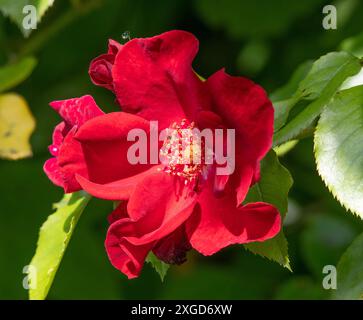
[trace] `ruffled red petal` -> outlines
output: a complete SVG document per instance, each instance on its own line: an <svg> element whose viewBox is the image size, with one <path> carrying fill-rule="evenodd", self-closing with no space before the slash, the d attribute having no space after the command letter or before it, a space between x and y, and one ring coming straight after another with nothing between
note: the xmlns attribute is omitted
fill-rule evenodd
<svg viewBox="0 0 363 320"><path fill-rule="evenodd" d="M49 158L44 164L43 169L46 174L51 181L57 186L64 187L64 184L62 176L60 166L59 168L58 162L56 158ZM63 142L65 133L65 123L61 121L55 128L53 132L52 140L52 144L48 148L51 155L55 157L59 154L59 150Z"/></svg>
<svg viewBox="0 0 363 320"><path fill-rule="evenodd" d="M58 186L63 187L66 193L74 192L82 189L74 177L77 173L87 177L87 171L81 147L78 141L74 140L74 136L79 127L90 119L103 114L96 104L94 100L91 96L86 95L82 97L72 99L55 101L50 104L61 116L65 120L56 126L53 133L53 143L49 147L49 151L54 158L47 160L44 165L44 171L52 182Z"/></svg>
<svg viewBox="0 0 363 320"><path fill-rule="evenodd" d="M158 120L160 129L166 128L175 121L179 121L184 118L194 120L196 113L205 108L209 108L207 101L206 89L202 82L192 70L191 64L198 50L198 41L191 33L175 30L154 37L134 39L125 44L117 56L112 71L114 82L114 89L119 103L124 111L137 114L148 120Z"/></svg>
<svg viewBox="0 0 363 320"><path fill-rule="evenodd" d="M147 254L154 246L156 242L170 234L186 221L192 212L196 199L196 194L182 184L178 178L160 172L148 176L140 183L137 186L128 203L127 208L128 218L118 220L111 225L108 231L105 243L107 252L111 262L114 266L130 278L138 277Z"/></svg>
<svg viewBox="0 0 363 320"><path fill-rule="evenodd" d="M132 141L128 141L128 135L131 129L137 129L143 130L148 134L150 128L149 122L137 116L123 112L114 112L93 119L84 124L79 130L76 135L76 139L81 143L88 171L88 179L92 182L98 184L106 184L130 177L138 174L149 169L153 165L149 164L131 164L128 158L128 149L136 142ZM148 145L146 140L146 145L142 146L147 150Z"/></svg>
<svg viewBox="0 0 363 320"><path fill-rule="evenodd" d="M58 165L57 160L56 158L49 158L44 164L43 169L46 174L51 181L51 182L60 187L64 187L64 185L63 178Z"/></svg>
<svg viewBox="0 0 363 320"><path fill-rule="evenodd" d="M117 201L122 200L128 200L132 193L136 185L146 177L146 176L159 171L160 166L154 166L149 169L140 173L123 179L108 183L104 184L99 184L92 182L86 178L80 175L77 175L76 178L78 182L84 190L93 196L101 199Z"/></svg>
<svg viewBox="0 0 363 320"><path fill-rule="evenodd" d="M264 241L273 237L280 231L281 225L281 218L277 209L271 205L263 202L251 203L241 207L236 208L235 201L234 192L226 187L224 194L217 197L214 194L212 188L208 186L202 192L198 200L199 206L187 223L187 232L192 247L204 255L211 255L225 247L234 244L240 244L258 241Z"/></svg>
<svg viewBox="0 0 363 320"><path fill-rule="evenodd" d="M102 109L101 111L91 95L86 95L79 98L75 98L64 100L54 101L50 103L50 106L58 112L61 117L62 117L69 128L75 126L79 127L86 122L91 119L98 116L103 114Z"/></svg>
<svg viewBox="0 0 363 320"><path fill-rule="evenodd" d="M259 177L259 163L271 147L272 143L273 129L273 107L265 92L262 88L246 78L240 77L233 77L226 74L224 70L220 70L207 79L207 83L210 93L213 98L213 110L221 117L228 128L234 128L236 131L236 173L234 177L235 186L237 190L237 203L239 204L243 201L251 183L255 182Z"/></svg>
<svg viewBox="0 0 363 320"><path fill-rule="evenodd" d="M65 193L71 193L80 190L81 188L80 184L77 182L76 177L77 174L87 177L88 175L86 164L80 143L74 139L75 134L78 128L74 127L66 136L59 150L59 153L57 157L57 163L59 167L63 182L63 186Z"/></svg>

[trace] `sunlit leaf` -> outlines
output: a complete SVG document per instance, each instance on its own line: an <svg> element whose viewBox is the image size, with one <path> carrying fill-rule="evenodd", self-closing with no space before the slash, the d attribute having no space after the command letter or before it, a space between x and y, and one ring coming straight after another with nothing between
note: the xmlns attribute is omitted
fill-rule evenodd
<svg viewBox="0 0 363 320"><path fill-rule="evenodd" d="M278 209L283 219L287 211L288 203L288 194L293 182L289 171L280 164L274 151L271 150L261 163L261 180L251 188L245 200L246 203L260 201L272 204ZM245 245L246 248L255 253L277 262L291 271L288 253L288 244L282 229L279 234L272 239L262 242L256 242Z"/></svg>
<svg viewBox="0 0 363 320"><path fill-rule="evenodd" d="M29 274L29 298L33 300L41 300L45 299L51 286L64 254L77 223L83 211L90 199L89 195L81 191L73 194L66 194L59 204L55 204L56 211L48 217L47 221L41 227L35 255L29 265L37 272Z"/></svg>
<svg viewBox="0 0 363 320"><path fill-rule="evenodd" d="M0 158L14 160L28 157L32 155L31 147L29 141L29 139L35 127L35 121L24 98L14 93L0 95Z"/></svg>
<svg viewBox="0 0 363 320"><path fill-rule="evenodd" d="M299 140L292 140L285 143L274 148L274 150L279 158L280 157L281 157L288 153L290 151L298 144Z"/></svg>
<svg viewBox="0 0 363 320"><path fill-rule="evenodd" d="M306 105L297 115L278 131L274 134L274 145L278 145L289 140L293 139L310 126L319 115L324 107L332 98L342 84L347 78L356 74L360 71L361 67L359 59L347 52L332 52L322 57L314 63L311 69L304 79L300 83L297 90L291 98L287 100L290 103L281 106L277 113L282 114L284 109L288 113L296 103L303 99L311 102ZM292 106L288 105L292 102Z"/></svg>
<svg viewBox="0 0 363 320"><path fill-rule="evenodd" d="M363 57L363 34L362 32L357 35L350 38L346 39L342 42L340 46L341 50L349 52L358 57ZM360 72L352 77L348 78L342 85L341 90L346 89L363 84L363 70L360 71Z"/></svg>
<svg viewBox="0 0 363 320"><path fill-rule="evenodd" d="M327 105L322 114L316 129L314 141L315 155L318 171L328 188L343 206L355 213L363 219L363 86L358 86L338 93L332 102Z"/></svg>
<svg viewBox="0 0 363 320"><path fill-rule="evenodd" d="M0 92L11 89L12 88L19 84L27 78L31 73L36 65L36 59L32 57L26 57L18 62L0 67Z"/></svg>

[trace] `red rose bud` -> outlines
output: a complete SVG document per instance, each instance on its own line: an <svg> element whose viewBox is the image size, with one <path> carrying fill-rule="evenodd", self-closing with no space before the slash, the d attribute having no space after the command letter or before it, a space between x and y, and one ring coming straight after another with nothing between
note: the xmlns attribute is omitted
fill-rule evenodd
<svg viewBox="0 0 363 320"><path fill-rule="evenodd" d="M112 91L113 91L113 85L112 70L115 58L117 54L123 46L110 38L108 48L108 52L99 56L92 60L89 69L89 74L91 79L94 84L99 86L104 87Z"/></svg>

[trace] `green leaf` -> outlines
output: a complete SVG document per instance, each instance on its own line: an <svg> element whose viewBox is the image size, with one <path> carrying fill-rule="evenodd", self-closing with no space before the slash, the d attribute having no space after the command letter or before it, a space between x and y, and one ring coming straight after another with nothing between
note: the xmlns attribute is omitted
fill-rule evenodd
<svg viewBox="0 0 363 320"><path fill-rule="evenodd" d="M288 118L289 114L289 113L293 107L297 104L298 100L299 99L292 98L291 99L281 100L282 101L273 102L274 112L274 132L278 131L286 122Z"/></svg>
<svg viewBox="0 0 363 320"><path fill-rule="evenodd" d="M346 39L342 42L340 46L339 46L341 50L348 52L358 57L363 57L363 32L360 33L352 37ZM343 86L339 89L341 90L346 89L363 84L363 69L361 69L361 71L357 74L352 77L348 78L342 85Z"/></svg>
<svg viewBox="0 0 363 320"><path fill-rule="evenodd" d="M283 105L279 107L278 113L281 118L284 108L287 113L301 100L310 101L295 117L274 134L274 145L278 145L289 140L296 138L299 134L312 125L321 112L324 107L331 99L342 84L347 78L356 74L360 71L361 67L359 59L347 52L333 52L321 57L315 62L306 77L301 81L295 94Z"/></svg>
<svg viewBox="0 0 363 320"><path fill-rule="evenodd" d="M261 163L261 179L252 187L247 195L245 202L252 202L261 201L269 203L275 206L280 212L283 217L284 217L287 211L288 203L287 195L293 183L292 177L287 169L281 165L274 151L270 150Z"/></svg>
<svg viewBox="0 0 363 320"><path fill-rule="evenodd" d="M361 234L352 243L341 257L337 266L337 290L333 293L333 298L338 299L363 299L363 249L363 234Z"/></svg>
<svg viewBox="0 0 363 320"><path fill-rule="evenodd" d="M71 194L66 194L59 203L54 205L56 211L48 217L47 221L41 226L36 252L30 264L34 269L36 273L29 273L29 298L32 300L42 300L46 298L66 249L79 218L91 197L87 194L83 192L79 192Z"/></svg>
<svg viewBox="0 0 363 320"><path fill-rule="evenodd" d="M299 140L292 140L285 143L274 148L274 150L279 158L280 157L281 157L288 153L290 151L298 144Z"/></svg>
<svg viewBox="0 0 363 320"><path fill-rule="evenodd" d="M27 57L15 63L7 65L0 68L0 92L10 89L14 87L22 82L30 75L37 63L36 59L32 57Z"/></svg>
<svg viewBox="0 0 363 320"><path fill-rule="evenodd" d="M288 203L288 194L293 182L292 178L288 170L280 164L274 151L272 149L263 160L261 164L261 180L251 188L244 203L260 201L272 204L278 209L283 219L287 211ZM262 242L256 242L244 245L245 247L254 253L261 255L269 259L277 262L291 271L288 253L288 244L282 229L279 234L272 239Z"/></svg>
<svg viewBox="0 0 363 320"><path fill-rule="evenodd" d="M333 89L342 83L344 79L356 73L360 70L360 64L358 58L347 52L331 52L319 58L313 65L306 77L300 83L296 94L309 100L313 100L324 94L326 89Z"/></svg>
<svg viewBox="0 0 363 320"><path fill-rule="evenodd" d="M292 272L289 259L288 250L288 242L282 230L280 233L272 239L267 240L263 242L256 242L244 245L246 248L252 252L260 255L278 263Z"/></svg>
<svg viewBox="0 0 363 320"><path fill-rule="evenodd" d="M337 94L332 102L327 105L322 114L315 132L314 143L315 155L318 172L329 189L342 205L363 218L363 129L363 86L358 86L347 90L342 91Z"/></svg>
<svg viewBox="0 0 363 320"><path fill-rule="evenodd" d="M163 281L170 266L169 264L165 263L159 259L151 252L150 252L146 259L146 262L149 262L153 267L159 275L161 279L161 281Z"/></svg>
<svg viewBox="0 0 363 320"><path fill-rule="evenodd" d="M274 130L277 131L284 125L288 117L290 110L294 107L301 97L299 94L295 94L298 88L299 84L306 76L311 69L314 61L309 60L299 66L293 74L287 84L280 88L270 95L275 110L274 117Z"/></svg>
<svg viewBox="0 0 363 320"><path fill-rule="evenodd" d="M22 12L25 5L32 5L36 8L37 12L37 21L40 22L42 17L48 8L53 5L54 0L15 0L17 1L11 0L0 0L0 11L2 11L4 15L9 17L12 21L16 23L24 35L27 36L31 33L32 29L28 30L23 28L23 20L26 14Z"/></svg>

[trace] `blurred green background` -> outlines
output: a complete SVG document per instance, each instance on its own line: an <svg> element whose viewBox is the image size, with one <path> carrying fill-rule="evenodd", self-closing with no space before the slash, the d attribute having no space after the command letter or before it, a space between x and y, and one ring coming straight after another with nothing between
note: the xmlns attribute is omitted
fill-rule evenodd
<svg viewBox="0 0 363 320"><path fill-rule="evenodd" d="M299 64L309 59L316 59L322 54L339 49L343 40L362 32L363 1L356 0L328 1L318 0L293 1L287 0L262 0L258 1L228 0L177 0L169 1L125 0L69 1L56 0L30 38L25 40L17 27L6 18L0 16L0 64L4 64L15 55L29 51L38 58L38 64L32 75L14 90L25 97L37 121L37 126L31 140L34 154L33 158L17 161L0 161L0 299L27 299L27 291L22 287L23 267L29 263L34 252L39 228L52 211L51 205L62 197L62 191L51 184L42 170L43 163L49 156L47 147L50 143L53 128L60 120L48 105L49 101L91 94L105 111L116 110L113 94L92 84L87 73L89 61L106 50L108 37L123 42L121 34L128 30L133 38L151 36L173 29L183 29L194 33L200 41L200 51L194 63L195 70L205 78L224 66L230 74L248 76L265 87L269 94L285 83ZM49 294L48 299L130 299L156 298L213 299L329 299L330 292L322 288L322 266L329 264L336 265L340 256L363 227L361 220L346 212L333 198L315 171L311 138L302 141L280 161L290 170L295 182L290 194L289 209L285 228L288 241L293 274L272 262L248 252L241 245L226 249L210 258L190 252L188 262L181 267L172 267L162 284L157 273L147 264L139 278L131 281L112 267L108 260L103 246L107 225L106 217L111 210L111 204L93 199L80 220ZM322 9L325 4L336 4L338 11L338 30L325 30L322 26Z"/></svg>

